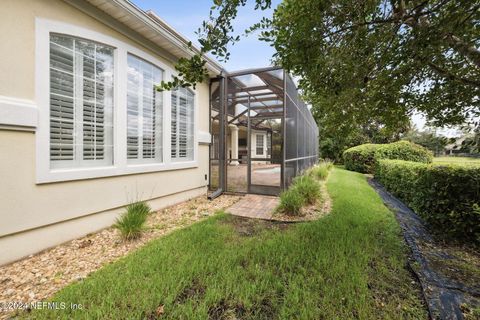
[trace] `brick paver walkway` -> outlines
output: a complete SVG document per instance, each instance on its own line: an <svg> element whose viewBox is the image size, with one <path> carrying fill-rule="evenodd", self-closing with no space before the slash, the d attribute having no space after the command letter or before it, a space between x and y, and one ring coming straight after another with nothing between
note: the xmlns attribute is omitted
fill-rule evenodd
<svg viewBox="0 0 480 320"><path fill-rule="evenodd" d="M274 210L277 206L279 202L279 197L259 195L248 194L242 198L242 199L226 210L233 215L251 218L264 219L271 220Z"/></svg>

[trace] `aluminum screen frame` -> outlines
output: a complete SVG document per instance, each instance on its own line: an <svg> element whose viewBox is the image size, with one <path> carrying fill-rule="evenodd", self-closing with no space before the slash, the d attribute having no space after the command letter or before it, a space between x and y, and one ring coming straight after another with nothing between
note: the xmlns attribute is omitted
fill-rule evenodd
<svg viewBox="0 0 480 320"><path fill-rule="evenodd" d="M217 148L222 154L215 157L221 163L218 163L220 181L216 190L209 190L217 194L228 191L233 191L229 187L228 167L232 161L246 161L237 155L234 160L227 150L231 143L228 136L229 126L242 126L246 131L247 141L247 188L239 193L252 193L276 195L289 187L294 178L318 162L318 143L319 133L317 125L309 108L302 99L292 78L285 70L279 67L264 68L244 70L226 74L211 81L220 81L220 107L218 96L214 103L210 102L210 121L217 121L220 125L220 131L219 140L215 142L221 145ZM274 118L276 132L281 134L281 144L280 157L276 157L274 162L281 164L279 187L273 187L251 184L252 161L263 160L251 155L252 137L252 130L270 130L265 123L271 123ZM217 119L212 118L212 108L215 104ZM274 163L273 158L270 154L270 162Z"/></svg>

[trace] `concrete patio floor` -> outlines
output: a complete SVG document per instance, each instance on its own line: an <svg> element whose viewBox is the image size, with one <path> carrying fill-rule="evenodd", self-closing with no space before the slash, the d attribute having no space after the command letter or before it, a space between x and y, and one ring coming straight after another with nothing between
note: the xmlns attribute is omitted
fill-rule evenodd
<svg viewBox="0 0 480 320"><path fill-rule="evenodd" d="M281 174L280 164L252 164L252 168L251 183L255 185L280 186ZM246 164L242 164L238 165L227 165L227 191L232 192L247 192L247 170L248 168ZM218 179L218 166L211 166L211 181L212 185L211 188L215 189L219 183L216 183Z"/></svg>

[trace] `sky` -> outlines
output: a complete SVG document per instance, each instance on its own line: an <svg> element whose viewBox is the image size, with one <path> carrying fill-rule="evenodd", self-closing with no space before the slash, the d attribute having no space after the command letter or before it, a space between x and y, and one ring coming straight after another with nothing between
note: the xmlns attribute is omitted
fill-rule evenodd
<svg viewBox="0 0 480 320"><path fill-rule="evenodd" d="M131 0L143 10L152 10L177 31L194 43L198 45L197 38L195 32L201 25L203 21L208 19L210 8L213 2L212 0ZM243 39L228 49L231 54L230 60L223 64L228 71L233 71L250 68L271 66L270 60L275 50L266 43L258 40L254 34ZM238 15L233 24L235 32L242 34L245 29L260 21L263 16L271 17L273 10L262 11L253 9L254 1L247 1L247 5L239 10ZM273 8L280 3L280 0L272 0Z"/></svg>
<svg viewBox="0 0 480 320"><path fill-rule="evenodd" d="M201 25L204 20L208 19L209 13L213 0L130 0L144 10L152 10L178 32L194 43L198 45L197 38L195 32ZM244 37L237 43L229 48L230 58L226 63L221 63L229 72L250 68L270 66L274 49L266 43L259 40L254 34L248 37ZM233 24L234 29L236 33L242 34L245 29L260 21L263 16L271 17L273 9L262 11L253 9L254 1L247 1L247 5L239 10L238 15ZM418 129L424 130L426 121L424 116L417 113L411 118ZM454 129L444 129L437 132L447 136L455 136L459 133ZM282 0L272 0L272 8L275 8Z"/></svg>

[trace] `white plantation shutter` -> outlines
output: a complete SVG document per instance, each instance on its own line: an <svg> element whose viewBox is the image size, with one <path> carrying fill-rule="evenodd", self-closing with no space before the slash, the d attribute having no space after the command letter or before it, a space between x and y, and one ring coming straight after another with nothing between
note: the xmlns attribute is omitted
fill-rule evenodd
<svg viewBox="0 0 480 320"><path fill-rule="evenodd" d="M66 168L105 165L111 165L113 161L113 48L90 41L68 36L51 34L50 39L50 159L52 168Z"/></svg>
<svg viewBox="0 0 480 320"><path fill-rule="evenodd" d="M262 134L257 134L256 137L256 154L259 155L264 155L264 135Z"/></svg>
<svg viewBox="0 0 480 320"><path fill-rule="evenodd" d="M194 138L194 94L189 90L185 88L180 88L173 91L171 96L172 100L171 107L171 157L173 161L188 161L193 160Z"/></svg>
<svg viewBox="0 0 480 320"><path fill-rule="evenodd" d="M162 139L162 118L163 108L162 93L155 90L155 85L162 81L163 71L155 66L130 54L128 56L128 75L127 98L127 158L129 162L162 162L163 158Z"/></svg>
<svg viewBox="0 0 480 320"><path fill-rule="evenodd" d="M50 158L52 161L59 160L74 160L74 76L73 39L69 39L52 36L50 47Z"/></svg>
<svg viewBox="0 0 480 320"><path fill-rule="evenodd" d="M177 123L178 107L177 109L178 99L177 92L178 91L174 90L171 95L171 158L173 159L177 158L178 152L178 134Z"/></svg>

